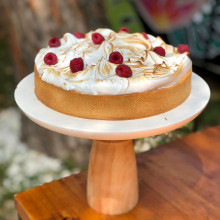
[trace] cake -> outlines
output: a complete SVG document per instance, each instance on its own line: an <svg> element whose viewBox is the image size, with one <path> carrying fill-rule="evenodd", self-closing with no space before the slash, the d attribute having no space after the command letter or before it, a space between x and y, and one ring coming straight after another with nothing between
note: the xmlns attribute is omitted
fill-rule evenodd
<svg viewBox="0 0 220 220"><path fill-rule="evenodd" d="M82 118L112 120L123 120L143 118L163 113L172 109L178 106L186 100L190 93L191 89L191 85L192 63L188 56L189 52L188 46L181 44L177 48L167 44L159 37L155 37L149 34L144 33L129 33L128 28L122 28L117 32L104 28L89 32L85 34L77 32L73 33L67 33L60 39L55 37L50 39L47 47L40 50L35 59L35 64L34 68L35 76L35 93L38 99L48 107L61 113Z"/></svg>

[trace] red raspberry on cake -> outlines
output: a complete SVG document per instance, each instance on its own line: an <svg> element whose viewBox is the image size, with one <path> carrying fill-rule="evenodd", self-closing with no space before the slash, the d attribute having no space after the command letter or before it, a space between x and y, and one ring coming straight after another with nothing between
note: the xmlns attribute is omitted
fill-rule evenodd
<svg viewBox="0 0 220 220"><path fill-rule="evenodd" d="M182 54L183 53L187 52L189 55L189 49L188 45L182 44L181 44L177 47L177 51Z"/></svg>
<svg viewBox="0 0 220 220"><path fill-rule="evenodd" d="M148 35L144 32L142 33L145 39L149 39Z"/></svg>
<svg viewBox="0 0 220 220"><path fill-rule="evenodd" d="M55 37L54 37L50 39L48 43L50 47L59 47L61 44L59 38Z"/></svg>
<svg viewBox="0 0 220 220"><path fill-rule="evenodd" d="M115 51L117 52L112 52L109 57L109 62L116 64L122 64L123 62L123 57L120 52L119 52Z"/></svg>
<svg viewBox="0 0 220 220"><path fill-rule="evenodd" d="M82 71L84 67L84 62L82 58L75 58L71 60L70 63L70 68L73 73L80 71Z"/></svg>
<svg viewBox="0 0 220 220"><path fill-rule="evenodd" d="M124 64L119 64L121 65L118 65L116 69L116 73L118 76L128 78L132 76L132 71L130 67Z"/></svg>
<svg viewBox="0 0 220 220"><path fill-rule="evenodd" d="M157 48L156 46L153 50L153 52L154 52L161 56L165 56L166 53L164 48L159 46Z"/></svg>
<svg viewBox="0 0 220 220"><path fill-rule="evenodd" d="M119 30L119 32L125 32L130 33L129 29L125 27L121 27Z"/></svg>
<svg viewBox="0 0 220 220"><path fill-rule="evenodd" d="M92 34L92 40L94 43L95 44L100 44L105 40L103 36L99 33L96 32Z"/></svg>
<svg viewBox="0 0 220 220"><path fill-rule="evenodd" d="M85 38L85 34L78 32L74 32L73 34L76 38L80 39Z"/></svg>
<svg viewBox="0 0 220 220"><path fill-rule="evenodd" d="M44 62L48 65L53 65L57 64L58 60L56 54L55 54L51 52L47 53L44 57Z"/></svg>

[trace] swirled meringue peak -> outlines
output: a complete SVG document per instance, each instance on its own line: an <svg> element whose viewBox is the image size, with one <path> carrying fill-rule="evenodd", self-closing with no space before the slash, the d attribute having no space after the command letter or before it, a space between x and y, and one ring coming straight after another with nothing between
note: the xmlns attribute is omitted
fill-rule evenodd
<svg viewBox="0 0 220 220"><path fill-rule="evenodd" d="M84 38L78 38L70 33L66 33L60 40L60 46L56 47L48 47L40 50L35 59L36 68L42 80L66 90L73 90L84 94L101 95L113 95L139 93L170 87L177 83L183 76L188 71L193 67L191 61L186 53L179 53L175 47L167 44L159 37L155 37L147 33L148 39L141 33L129 33L122 31L117 33L109 29L96 29L98 30L88 32ZM129 66L132 72L132 76L128 78L117 76L116 69L119 64L109 62L109 55L114 52L119 52L123 57L123 64ZM84 63L83 70L73 73L70 68L70 61L76 58L82 58ZM44 56L49 53L54 53L57 57L58 62L54 65L47 65L44 61ZM101 44L94 44L92 37L92 33L100 33L104 38ZM152 51L156 47L163 47L167 53L164 57Z"/></svg>

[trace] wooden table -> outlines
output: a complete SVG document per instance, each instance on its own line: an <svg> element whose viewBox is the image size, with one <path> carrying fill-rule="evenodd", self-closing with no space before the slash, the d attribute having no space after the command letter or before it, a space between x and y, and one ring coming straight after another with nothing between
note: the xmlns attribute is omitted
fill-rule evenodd
<svg viewBox="0 0 220 220"><path fill-rule="evenodd" d="M22 220L52 220L56 219L63 220L159 220L220 220L220 125L200 132L188 135L181 139L169 144L164 145L150 151L137 155L140 195L140 199L137 207L130 212L124 215L112 216L100 214L94 211L87 205L86 194L86 180L87 172L83 172L79 174L60 179L34 188L15 195L15 202L18 213Z"/></svg>

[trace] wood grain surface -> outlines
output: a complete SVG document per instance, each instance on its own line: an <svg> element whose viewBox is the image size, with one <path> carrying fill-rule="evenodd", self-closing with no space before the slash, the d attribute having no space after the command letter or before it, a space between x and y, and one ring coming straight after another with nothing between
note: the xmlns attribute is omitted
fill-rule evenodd
<svg viewBox="0 0 220 220"><path fill-rule="evenodd" d="M181 139L169 144L164 145L150 151L137 155L139 182L139 201L137 207L128 213L123 215L114 216L99 214L90 208L87 203L86 194L86 182L87 172L83 172L79 174L60 179L34 188L15 195L15 202L18 213L23 220L51 220L55 219L62 220L156 220L220 220L220 126L218 126L204 131L188 135Z"/></svg>

